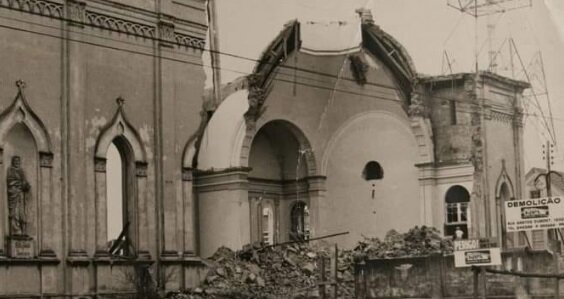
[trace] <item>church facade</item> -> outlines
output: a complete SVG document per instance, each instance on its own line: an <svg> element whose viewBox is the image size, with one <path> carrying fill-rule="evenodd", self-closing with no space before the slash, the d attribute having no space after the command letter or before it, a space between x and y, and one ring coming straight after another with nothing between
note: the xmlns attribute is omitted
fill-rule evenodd
<svg viewBox="0 0 564 299"><path fill-rule="evenodd" d="M145 269L165 289L179 289L196 283L201 264L197 256L191 197L182 169L185 148L194 138L201 121L201 103L205 78L201 60L207 27L204 0L172 1L116 1L10 0L0 2L0 45L2 70L0 76L0 136L1 162L0 239L0 297L29 296L74 296L78 298L102 298L106 294L134 292L137 279L134 269ZM19 173L23 173L23 179L7 179L15 156L20 157ZM25 231L19 230L13 223L24 223ZM117 184L120 191L112 193L107 190ZM25 205L25 215L16 211ZM29 184L29 189L17 187Z"/></svg>
<svg viewBox="0 0 564 299"><path fill-rule="evenodd" d="M0 60L4 69L0 74L0 229L0 298L18 296L87 298L134 294L138 270L145 269L159 289L176 290L197 285L206 269L202 261L222 245L237 249L250 242L277 243L339 234L327 240L348 248L364 236L382 236L390 229L403 231L419 224L437 227L448 237L460 229L465 237L491 238L506 248L520 245L509 242L503 228L503 201L521 197L523 181L521 94L528 84L485 72L434 76L420 76L406 50L392 37L375 25L365 10L356 22L329 24L289 22L267 48L250 76L238 82L217 106L203 104L205 76L202 59L207 25L204 0L158 1L0 0Z"/></svg>

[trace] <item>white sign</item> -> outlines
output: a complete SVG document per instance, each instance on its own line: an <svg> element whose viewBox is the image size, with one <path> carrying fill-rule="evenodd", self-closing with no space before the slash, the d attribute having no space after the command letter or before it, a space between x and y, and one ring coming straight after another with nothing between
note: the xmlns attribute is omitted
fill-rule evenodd
<svg viewBox="0 0 564 299"><path fill-rule="evenodd" d="M482 242L478 239L468 239L466 240L454 240L454 247L455 267L485 266L497 265L501 264L500 248L489 248L489 242Z"/></svg>
<svg viewBox="0 0 564 299"><path fill-rule="evenodd" d="M564 228L564 200L560 197L544 197L546 198L525 199L519 200L505 201L506 231L510 232L547 229Z"/></svg>
<svg viewBox="0 0 564 299"><path fill-rule="evenodd" d="M500 248L484 248L482 249L476 249L461 251L454 251L455 267L487 266L501 265L501 259Z"/></svg>
<svg viewBox="0 0 564 299"><path fill-rule="evenodd" d="M462 251L476 249L480 249L480 240L478 239L467 239L465 240L454 240L454 245L453 243L454 251Z"/></svg>

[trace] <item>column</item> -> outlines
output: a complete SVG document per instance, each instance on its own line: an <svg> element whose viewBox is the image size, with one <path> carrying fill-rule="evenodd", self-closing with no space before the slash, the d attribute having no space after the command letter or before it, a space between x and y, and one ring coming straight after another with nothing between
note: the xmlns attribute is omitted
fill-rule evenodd
<svg viewBox="0 0 564 299"><path fill-rule="evenodd" d="M251 239L250 208L247 177L250 170L249 168L240 168L227 171L217 172L211 172L204 174L200 174L196 179L196 188L198 196L198 204L200 248L200 255L205 258L210 256L221 246L225 246L235 250L242 248L243 245L250 243Z"/></svg>
<svg viewBox="0 0 564 299"><path fill-rule="evenodd" d="M325 199L326 187L325 188L326 176L313 176L307 178L308 185L309 209L310 217L309 215L310 223L310 238L318 236L324 233L321 229L322 222L320 217L324 199Z"/></svg>
<svg viewBox="0 0 564 299"><path fill-rule="evenodd" d="M95 178L95 186L96 192L95 196L96 200L95 202L96 226L96 241L95 239L96 248L95 257L101 257L108 256L107 237L107 201L106 163L106 159L104 158L96 157L94 162Z"/></svg>
<svg viewBox="0 0 564 299"><path fill-rule="evenodd" d="M39 162L40 170L40 180L41 184L39 196L40 201L39 203L40 223L40 251L39 253L40 257L51 258L57 257L54 251L53 237L55 233L54 229L54 222L58 220L54 216L54 209L51 195L52 193L52 180L51 182L52 173L53 153L48 153L40 152L40 164Z"/></svg>
<svg viewBox="0 0 564 299"><path fill-rule="evenodd" d="M137 200L138 219L137 223L138 223L137 249L139 258L147 259L151 258L149 250L149 243L148 238L150 237L149 230L148 215L149 209L147 201L146 191L147 181L147 163L138 161L136 164Z"/></svg>
<svg viewBox="0 0 564 299"><path fill-rule="evenodd" d="M184 244L184 256L190 256L195 255L196 251L195 220L195 212L196 208L194 203L193 188L193 177L191 168L183 168L182 173L183 210L184 224L183 234Z"/></svg>
<svg viewBox="0 0 564 299"><path fill-rule="evenodd" d="M5 238L8 234L8 230L7 226L8 220L8 214L7 197L5 187L4 189L5 183L5 174L3 162L3 150L4 149L0 148L0 211L2 211L0 215L0 258L6 257L5 246Z"/></svg>
<svg viewBox="0 0 564 299"><path fill-rule="evenodd" d="M67 108L65 120L66 135L62 137L67 142L67 167L66 171L67 199L69 206L69 219L70 241L69 256L74 257L86 257L86 240L87 234L86 209L87 203L85 202L86 182L80 178L85 178L86 164L84 143L84 104L86 72L86 66L84 62L81 43L82 35L73 32L77 27L81 28L85 18L86 2L79 0L67 0L66 7L69 28L66 41L67 45L65 56L67 63L66 83L67 89Z"/></svg>

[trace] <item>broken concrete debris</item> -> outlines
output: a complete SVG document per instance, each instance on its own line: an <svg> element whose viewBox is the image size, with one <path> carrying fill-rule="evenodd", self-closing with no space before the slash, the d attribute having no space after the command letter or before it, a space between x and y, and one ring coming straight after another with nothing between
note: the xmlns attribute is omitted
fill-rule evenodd
<svg viewBox="0 0 564 299"><path fill-rule="evenodd" d="M322 281L321 270L321 260L325 259L325 281L328 294L333 292L335 273L330 259L335 256L333 248L322 243L298 243L276 246L268 246L258 243L244 246L238 253L226 247L219 248L209 259L209 271L201 286L182 293L169 294L168 298L178 299L229 298L320 298L319 285ZM447 253L452 251L452 245L450 241L442 239L439 230L423 226L414 228L403 234L393 230L389 231L383 241L377 238L365 238L352 250L338 250L336 271L338 294L338 298L354 298L354 264L368 258L386 258L416 256L424 256L443 252Z"/></svg>

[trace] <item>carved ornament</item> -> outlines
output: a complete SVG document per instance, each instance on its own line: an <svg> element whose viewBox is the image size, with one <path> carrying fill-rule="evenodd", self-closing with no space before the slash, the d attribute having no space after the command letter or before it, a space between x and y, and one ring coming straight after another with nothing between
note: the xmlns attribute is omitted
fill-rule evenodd
<svg viewBox="0 0 564 299"><path fill-rule="evenodd" d="M51 153L40 152L40 167L48 168L52 168L53 166L53 154Z"/></svg>
<svg viewBox="0 0 564 299"><path fill-rule="evenodd" d="M74 24L81 25L81 26L85 23L86 15L86 3L82 1L76 0L71 0L67 2L67 11L68 15L67 18L69 19L69 23Z"/></svg>
<svg viewBox="0 0 564 299"><path fill-rule="evenodd" d="M139 177L147 177L148 163L139 161L138 161L134 164L136 164L136 176Z"/></svg>
<svg viewBox="0 0 564 299"><path fill-rule="evenodd" d="M175 28L174 23L160 20L158 24L160 42L171 46L175 41L175 31L174 33Z"/></svg>
<svg viewBox="0 0 564 299"><path fill-rule="evenodd" d="M249 92L248 99L249 107L247 111L244 115L246 122L248 127L253 127L256 121L264 111L263 105L265 100L265 92L263 88L259 85L260 79L259 75L253 74L248 77L249 87Z"/></svg>
<svg viewBox="0 0 564 299"><path fill-rule="evenodd" d="M426 110L423 101L417 93L413 92L411 96L411 103L408 108L408 115L411 117L419 116L420 117L425 117L426 115Z"/></svg>
<svg viewBox="0 0 564 299"><path fill-rule="evenodd" d="M95 173L96 172L105 173L106 171L106 160L105 158L95 157L94 166Z"/></svg>

